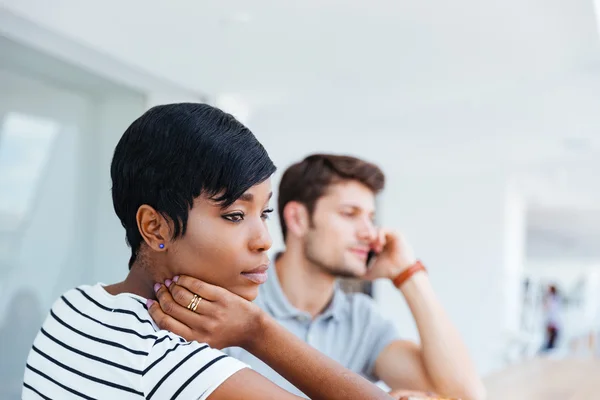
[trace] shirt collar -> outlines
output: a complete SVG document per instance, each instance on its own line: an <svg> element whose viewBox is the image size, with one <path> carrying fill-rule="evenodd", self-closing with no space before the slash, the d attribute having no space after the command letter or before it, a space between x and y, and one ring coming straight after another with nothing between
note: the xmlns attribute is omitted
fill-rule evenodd
<svg viewBox="0 0 600 400"><path fill-rule="evenodd" d="M291 304L285 295L281 287L274 264L272 264L268 271L268 279L261 287L261 291L262 301L275 318L310 318L310 314L298 309ZM346 295L336 282L332 300L328 306L317 318L322 319L332 318L337 321L342 317L348 302Z"/></svg>

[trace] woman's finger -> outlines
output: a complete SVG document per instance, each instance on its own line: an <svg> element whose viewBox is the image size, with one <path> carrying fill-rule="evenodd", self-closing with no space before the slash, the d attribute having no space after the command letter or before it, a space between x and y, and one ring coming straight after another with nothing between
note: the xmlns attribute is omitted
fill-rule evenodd
<svg viewBox="0 0 600 400"><path fill-rule="evenodd" d="M162 284L155 284L156 297L161 308L165 313L178 319L178 315L182 313L186 309L176 302L173 298L170 292L166 286Z"/></svg>
<svg viewBox="0 0 600 400"><path fill-rule="evenodd" d="M205 299L198 295L196 295L184 287L174 282L170 284L168 289L174 301L180 305L188 310L195 312L199 314L209 314L211 307L211 302Z"/></svg>
<svg viewBox="0 0 600 400"><path fill-rule="evenodd" d="M162 309L159 303L149 299L147 303L149 313L152 318L160 329L166 330L174 333L188 340L193 340L194 334L191 328L167 314Z"/></svg>
<svg viewBox="0 0 600 400"><path fill-rule="evenodd" d="M173 298L168 288L164 285L160 285L160 286L156 293L158 302L163 312L173 318L181 322L194 330L198 325L197 316L198 308L195 313L189 310L185 307L177 303Z"/></svg>
<svg viewBox="0 0 600 400"><path fill-rule="evenodd" d="M224 289L220 287L213 285L207 283L191 277L182 275L173 279L177 284L200 296L204 299L211 301L218 301L223 297L224 293Z"/></svg>

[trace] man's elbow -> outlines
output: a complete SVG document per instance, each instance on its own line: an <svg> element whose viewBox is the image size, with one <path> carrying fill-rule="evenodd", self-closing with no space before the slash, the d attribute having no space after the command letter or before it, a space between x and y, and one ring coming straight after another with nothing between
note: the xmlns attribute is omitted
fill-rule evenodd
<svg viewBox="0 0 600 400"><path fill-rule="evenodd" d="M438 394L452 398L456 398L462 400L485 400L487 396L485 387L482 381L478 378L471 379L465 379L448 381L441 383L437 387Z"/></svg>
<svg viewBox="0 0 600 400"><path fill-rule="evenodd" d="M487 396L487 392L484 385L480 380L476 380L470 384L463 387L461 400L485 400Z"/></svg>

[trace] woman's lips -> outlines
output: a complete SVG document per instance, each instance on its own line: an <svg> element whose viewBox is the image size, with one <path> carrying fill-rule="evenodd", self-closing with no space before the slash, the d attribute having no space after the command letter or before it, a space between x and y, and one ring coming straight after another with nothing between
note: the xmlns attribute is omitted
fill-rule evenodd
<svg viewBox="0 0 600 400"><path fill-rule="evenodd" d="M263 265L251 270L240 273L246 278L254 283L259 284L264 284L267 280L267 275L268 265Z"/></svg>

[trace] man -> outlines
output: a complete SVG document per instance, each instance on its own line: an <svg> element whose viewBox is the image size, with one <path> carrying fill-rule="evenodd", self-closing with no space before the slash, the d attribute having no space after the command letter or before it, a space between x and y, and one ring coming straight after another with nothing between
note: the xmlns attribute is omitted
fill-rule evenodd
<svg viewBox="0 0 600 400"><path fill-rule="evenodd" d="M377 229L374 224L375 196L384 188L384 175L378 166L353 157L324 154L310 156L286 170L280 182L278 208L286 250L278 256L269 272L269 279L260 289L256 303L297 336L346 367L374 382L381 380L394 390L411 390L461 398L466 400L483 398L485 392L464 344L438 301L422 264L415 258L409 245L401 235L386 229ZM380 278L393 280L404 296L416 321L421 340L420 345L400 338L392 324L380 315L373 300L362 294L344 294L336 283L338 277L359 277L370 280ZM226 352L251 365L257 371L284 388L301 395L297 389L254 356L238 348L229 348ZM377 255L368 268L367 256L373 250Z"/></svg>

